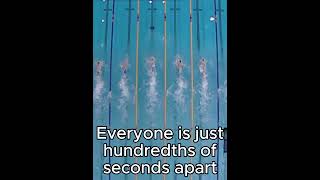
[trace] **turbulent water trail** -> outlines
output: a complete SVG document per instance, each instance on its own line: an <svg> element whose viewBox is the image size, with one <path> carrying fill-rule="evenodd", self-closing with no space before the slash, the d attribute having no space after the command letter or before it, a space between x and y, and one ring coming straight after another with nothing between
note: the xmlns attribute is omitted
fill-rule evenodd
<svg viewBox="0 0 320 180"><path fill-rule="evenodd" d="M128 108L130 96L130 94L128 82L128 78L126 74L124 73L123 73L120 80L118 84L119 85L120 93L118 109L122 112L121 115L121 121L122 119L123 123L127 123L125 121L127 120L128 116Z"/></svg>
<svg viewBox="0 0 320 180"><path fill-rule="evenodd" d="M158 87L157 79L156 62L154 57L150 57L147 61L147 67L148 65L147 71L148 79L146 83L147 89L146 96L147 94L147 104L146 102L147 108L147 112L150 114L154 113L155 110L159 103L159 97L158 99L159 93L157 89Z"/></svg>
<svg viewBox="0 0 320 180"><path fill-rule="evenodd" d="M95 84L94 90L93 93L93 101L96 106L96 113L100 115L103 110L104 106L104 94L106 90L105 89L105 83L103 77L103 69L104 65L103 61L97 61L96 65Z"/></svg>
<svg viewBox="0 0 320 180"><path fill-rule="evenodd" d="M211 94L209 90L209 83L207 78L206 63L207 63L205 59L202 59L200 62L199 66L200 76L201 74L201 79L200 83L198 87L199 87L198 91L200 96L199 107L200 119L201 123L207 123L209 120L207 116L207 114L210 98L211 100Z"/></svg>

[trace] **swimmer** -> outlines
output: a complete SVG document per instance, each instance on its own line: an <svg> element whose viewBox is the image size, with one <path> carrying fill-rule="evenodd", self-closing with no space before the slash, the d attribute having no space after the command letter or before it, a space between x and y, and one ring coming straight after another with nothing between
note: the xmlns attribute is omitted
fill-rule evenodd
<svg viewBox="0 0 320 180"><path fill-rule="evenodd" d="M96 66L96 71L97 75L101 75L102 73L103 61L97 61Z"/></svg>
<svg viewBox="0 0 320 180"><path fill-rule="evenodd" d="M178 57L179 58L177 58L175 63L179 73L181 73L184 65L182 62L182 59Z"/></svg>
<svg viewBox="0 0 320 180"><path fill-rule="evenodd" d="M204 58L203 57L200 61L199 67L200 73L201 73L203 78L207 77L206 76L206 62Z"/></svg>
<svg viewBox="0 0 320 180"><path fill-rule="evenodd" d="M128 64L129 66L128 61L128 59L125 59L123 63L120 65L123 73L126 74L128 69Z"/></svg>
<svg viewBox="0 0 320 180"><path fill-rule="evenodd" d="M148 68L151 69L151 72L155 72L155 57L151 56L147 62L148 64Z"/></svg>

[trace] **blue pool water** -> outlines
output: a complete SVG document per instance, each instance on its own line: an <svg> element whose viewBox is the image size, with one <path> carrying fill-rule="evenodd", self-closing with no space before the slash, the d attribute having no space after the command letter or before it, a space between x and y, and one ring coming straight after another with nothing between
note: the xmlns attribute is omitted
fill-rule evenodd
<svg viewBox="0 0 320 180"><path fill-rule="evenodd" d="M93 180L120 179L134 179L135 175L103 175L103 163L134 163L136 158L111 158L102 156L102 143L111 143L111 145L134 145L133 141L96 141L96 125L106 125L113 129L124 128L164 128L177 129L179 124L186 128L191 128L192 124L205 128L227 127L227 15L227 0L167 0L165 4L160 0L153 0L151 4L148 0L94 0L93 31L93 72L94 82L93 86L94 92L93 99L94 103L93 128L94 135L93 144ZM226 169L227 156L224 141L219 140L218 157L192 157L192 162L208 163L214 160L218 162L219 175L192 175L192 179L198 179L223 180L227 178ZM168 158L167 162L171 164L178 163L189 163L191 158ZM138 179L145 180L161 180L163 175L138 175ZM201 57L206 60L206 75L204 79L199 69ZM154 163L163 158L138 158L138 163ZM182 72L178 73L175 62L177 57L181 58L183 66ZM170 179L190 179L170 172L165 178ZM163 141L153 140L144 143L148 145L163 146ZM127 58L128 68L126 77L122 72L121 65ZM151 57L155 57L155 66L153 70L148 69L148 61ZM98 76L96 64L99 60L103 65L100 73ZM215 141L203 141L196 146L210 145ZM190 28L190 5L191 1L192 11L192 23ZM185 141L181 143L188 146L190 141ZM139 22L137 22L137 15L140 11ZM164 16L166 10L166 27ZM172 143L177 141L172 139Z"/></svg>

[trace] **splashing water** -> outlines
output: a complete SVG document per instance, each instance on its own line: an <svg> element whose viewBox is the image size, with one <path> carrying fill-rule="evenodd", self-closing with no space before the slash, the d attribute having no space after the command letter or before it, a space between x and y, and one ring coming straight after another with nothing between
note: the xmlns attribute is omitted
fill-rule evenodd
<svg viewBox="0 0 320 180"><path fill-rule="evenodd" d="M128 80L126 75L124 74L123 74L120 80L119 85L120 93L119 104L118 109L120 109L122 113L122 120L124 120L128 118L128 112L127 108L129 103L130 95L130 93L128 85Z"/></svg>
<svg viewBox="0 0 320 180"><path fill-rule="evenodd" d="M210 94L208 90L208 82L207 78L203 78L200 85L200 91L199 89L200 99L200 113L205 113L207 110L210 98Z"/></svg>
<svg viewBox="0 0 320 180"><path fill-rule="evenodd" d="M147 112L151 114L152 113L154 112L156 107L157 107L158 103L158 99L157 82L157 75L155 65L154 59L152 63L149 58L148 63L149 63L148 74L149 79L147 81Z"/></svg>
<svg viewBox="0 0 320 180"><path fill-rule="evenodd" d="M187 83L182 75L179 75L176 80L176 85L177 87L174 92L174 99L177 105L181 107L184 107L185 105L185 91L187 87Z"/></svg>
<svg viewBox="0 0 320 180"><path fill-rule="evenodd" d="M227 80L225 80L224 83L224 85L218 89L218 94L220 98L224 100L225 103L227 103Z"/></svg>
<svg viewBox="0 0 320 180"><path fill-rule="evenodd" d="M101 104L102 102L102 97L104 90L104 82L101 76L99 75L97 75L96 78L96 85L94 89L93 95L94 101L97 104Z"/></svg>
<svg viewBox="0 0 320 180"><path fill-rule="evenodd" d="M94 114L98 117L100 117L105 111L107 107L105 102L106 102L105 94L106 90L105 87L105 83L101 75L97 75L95 78L95 85L93 93L93 102L95 106ZM100 120L102 120L101 118Z"/></svg>
<svg viewBox="0 0 320 180"><path fill-rule="evenodd" d="M96 73L96 78L95 76L96 83L93 94L93 99L95 104L96 103L98 105L100 104L101 106L102 100L104 98L102 98L104 91L104 82L102 74L103 72L104 62L99 60L96 63L95 67Z"/></svg>
<svg viewBox="0 0 320 180"><path fill-rule="evenodd" d="M183 72L182 71L185 65L183 64L182 59L180 56L181 55L176 55L175 65L177 69L177 74L176 84L176 88L173 95L174 99L176 103L179 107L181 109L184 111L186 110L185 105L185 91L187 87L187 83L184 78L183 76Z"/></svg>
<svg viewBox="0 0 320 180"><path fill-rule="evenodd" d="M199 91L198 91L200 96L199 109L200 114L201 118L201 121L205 123L209 120L207 116L206 116L207 114L209 103L212 96L209 90L209 85L205 68L206 67L202 65L204 64L200 64L199 67L200 72L202 75L201 81L199 87Z"/></svg>

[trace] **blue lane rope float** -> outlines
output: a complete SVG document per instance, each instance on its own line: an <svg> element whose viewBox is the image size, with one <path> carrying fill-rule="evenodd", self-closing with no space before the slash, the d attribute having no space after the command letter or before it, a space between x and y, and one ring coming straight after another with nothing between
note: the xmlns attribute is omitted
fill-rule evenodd
<svg viewBox="0 0 320 180"><path fill-rule="evenodd" d="M193 60L193 50L192 45L193 47L192 30L192 0L189 0L189 18L190 22L189 26L190 32L189 37L190 35L190 57L191 75L191 102L190 106L191 118L191 129L193 129L194 125L194 116L193 107L194 89L194 82L193 84L194 78ZM190 157L190 163L192 163L192 157ZM192 138L190 138L191 140L191 146L193 143ZM190 174L189 179L192 180L192 175L191 176Z"/></svg>
<svg viewBox="0 0 320 180"><path fill-rule="evenodd" d="M114 18L115 10L115 0L113 0L112 13L112 22L111 33L111 37L110 54L110 62L109 67L110 65L109 80L109 93L113 92L112 91L112 87L111 85L112 79L112 65L113 49L113 42L114 28L114 24L115 16ZM109 100L109 114L108 125L110 128L111 124L111 100ZM109 146L111 146L111 142L109 138L108 140ZM111 164L111 158L109 155L109 164ZM111 179L111 175L109 173L109 180Z"/></svg>
<svg viewBox="0 0 320 180"><path fill-rule="evenodd" d="M216 65L217 69L216 73L217 91L218 93L219 87L219 58L218 41L218 29L217 24L218 20L216 19L215 24L215 35L216 53ZM219 110L220 112L219 105L219 96L217 96L217 127L218 129L220 122L219 124L220 119ZM217 9L216 0L214 0L214 16L217 18ZM219 164L219 147L220 149L219 142L219 137L217 140L218 145L217 152L217 163ZM219 175L217 175L217 180L219 180ZM219 20L220 22L220 18L219 16ZM219 165L217 166L219 167Z"/></svg>
<svg viewBox="0 0 320 180"><path fill-rule="evenodd" d="M109 14L109 0L107 0L106 7L104 10L106 11L106 15L105 30L105 37L104 41L105 53L105 57L107 60L107 44L108 40L107 42L108 38L108 26L109 22L108 24Z"/></svg>
<svg viewBox="0 0 320 180"><path fill-rule="evenodd" d="M176 21L177 21L176 14L177 6L176 8L177 4L176 6L177 3L176 0L174 0L174 54L176 55L177 44L176 39L177 34Z"/></svg>
<svg viewBox="0 0 320 180"><path fill-rule="evenodd" d="M106 20L105 25L105 33L104 42L105 56L105 60L107 59L107 55L108 53L107 49L108 41L108 26L109 22L108 24L109 14L109 0L107 0L106 6L104 10L106 13L105 18L106 18L105 22ZM103 166L104 160L104 156L101 156L101 161ZM103 179L103 173L101 173L101 180Z"/></svg>
<svg viewBox="0 0 320 180"><path fill-rule="evenodd" d="M223 50L224 49L223 44L222 28L222 12L223 10L221 4L221 0L218 0L219 12L219 18L220 20L218 21L219 27L220 43L220 48L221 52L220 56L223 60L224 57L222 56L224 55Z"/></svg>

